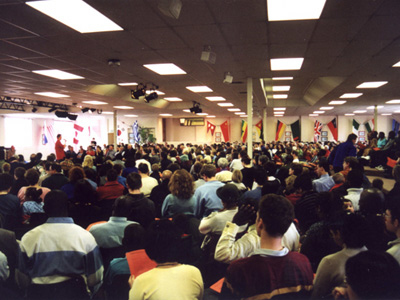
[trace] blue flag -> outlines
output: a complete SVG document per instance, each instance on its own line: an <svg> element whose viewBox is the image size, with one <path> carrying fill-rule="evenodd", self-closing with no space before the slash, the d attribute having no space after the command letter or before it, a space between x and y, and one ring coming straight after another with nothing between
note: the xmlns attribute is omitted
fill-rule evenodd
<svg viewBox="0 0 400 300"><path fill-rule="evenodd" d="M392 129L397 135L398 130L399 132L400 123L398 122L394 119L392 121Z"/></svg>
<svg viewBox="0 0 400 300"><path fill-rule="evenodd" d="M140 137L138 121L136 120L132 126L133 131L133 135L135 143L139 143L140 141Z"/></svg>

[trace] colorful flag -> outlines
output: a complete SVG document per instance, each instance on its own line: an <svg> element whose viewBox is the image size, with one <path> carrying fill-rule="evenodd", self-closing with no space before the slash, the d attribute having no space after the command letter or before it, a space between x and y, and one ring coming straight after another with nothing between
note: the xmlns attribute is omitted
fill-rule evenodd
<svg viewBox="0 0 400 300"><path fill-rule="evenodd" d="M135 143L139 143L140 141L140 135L138 121L136 120L132 126L133 132L134 141Z"/></svg>
<svg viewBox="0 0 400 300"><path fill-rule="evenodd" d="M52 144L55 144L56 140L56 136L53 125L48 125L50 126L46 126L48 134L49 139Z"/></svg>
<svg viewBox="0 0 400 300"><path fill-rule="evenodd" d="M222 133L224 137L224 141L227 142L229 141L229 130L228 121L223 122L221 125L220 125Z"/></svg>
<svg viewBox="0 0 400 300"><path fill-rule="evenodd" d="M368 133L374 130L374 119L372 119L364 123L364 125Z"/></svg>
<svg viewBox="0 0 400 300"><path fill-rule="evenodd" d="M256 129L258 133L260 139L263 140L263 124L261 119L255 126L256 126Z"/></svg>
<svg viewBox="0 0 400 300"><path fill-rule="evenodd" d="M43 126L42 131L43 131L42 136L42 145L46 145L48 142L48 138L47 140L45 126Z"/></svg>
<svg viewBox="0 0 400 300"><path fill-rule="evenodd" d="M300 141L301 139L300 121L301 120L298 120L296 121L290 125L291 127L292 134L294 142L295 141Z"/></svg>
<svg viewBox="0 0 400 300"><path fill-rule="evenodd" d="M208 120L207 123L207 134L211 128L211 124Z"/></svg>
<svg viewBox="0 0 400 300"><path fill-rule="evenodd" d="M79 142L80 141L75 138L73 138L73 143L77 145Z"/></svg>
<svg viewBox="0 0 400 300"><path fill-rule="evenodd" d="M338 141L338 135L337 120L335 117L332 121L327 124L327 125L331 132L334 140L337 141Z"/></svg>
<svg viewBox="0 0 400 300"><path fill-rule="evenodd" d="M357 135L358 135L358 132L360 124L354 119L353 118L352 127L352 132Z"/></svg>
<svg viewBox="0 0 400 300"><path fill-rule="evenodd" d="M316 120L314 124L314 141L315 143L318 142L322 133L322 130L323 124L317 120Z"/></svg>
<svg viewBox="0 0 400 300"><path fill-rule="evenodd" d="M74 124L74 130L76 130L80 132L82 132L84 128L83 127L76 124Z"/></svg>
<svg viewBox="0 0 400 300"><path fill-rule="evenodd" d="M280 139L284 132L286 127L286 125L278 120L277 124L275 140L276 141L280 140Z"/></svg>
<svg viewBox="0 0 400 300"><path fill-rule="evenodd" d="M245 143L247 139L247 122L243 120L242 119L241 130L241 137L242 143Z"/></svg>
<svg viewBox="0 0 400 300"><path fill-rule="evenodd" d="M210 123L211 126L210 127L211 133L213 137L214 131L215 133L216 126Z"/></svg>
<svg viewBox="0 0 400 300"><path fill-rule="evenodd" d="M394 118L392 121L392 129L397 135L397 133L399 130L400 125L399 122L397 122Z"/></svg>

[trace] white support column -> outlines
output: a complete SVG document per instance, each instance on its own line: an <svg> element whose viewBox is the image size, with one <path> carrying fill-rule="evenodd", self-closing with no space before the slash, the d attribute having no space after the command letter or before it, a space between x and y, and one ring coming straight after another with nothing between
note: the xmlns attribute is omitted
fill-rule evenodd
<svg viewBox="0 0 400 300"><path fill-rule="evenodd" d="M377 131L378 125L378 110L377 105L375 105L374 110L374 130Z"/></svg>
<svg viewBox="0 0 400 300"><path fill-rule="evenodd" d="M263 111L262 119L263 129L263 141L267 143L267 108L264 108Z"/></svg>
<svg viewBox="0 0 400 300"><path fill-rule="evenodd" d="M247 151L250 158L252 158L253 154L253 137L252 133L253 127L253 118L252 113L253 105L252 101L253 97L253 85L252 78L247 78L247 124L248 131L247 138L247 145L248 143Z"/></svg>
<svg viewBox="0 0 400 300"><path fill-rule="evenodd" d="M114 134L114 139L113 141L114 145L114 149L116 149L117 143L117 133L118 135L117 128L117 112L115 109L113 117Z"/></svg>

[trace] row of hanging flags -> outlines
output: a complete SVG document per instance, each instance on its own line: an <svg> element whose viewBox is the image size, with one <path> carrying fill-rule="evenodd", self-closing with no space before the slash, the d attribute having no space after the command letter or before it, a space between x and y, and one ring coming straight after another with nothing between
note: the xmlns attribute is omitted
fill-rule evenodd
<svg viewBox="0 0 400 300"><path fill-rule="evenodd" d="M374 121L374 119L372 119L362 124L364 126L368 133L374 130L375 126ZM352 132L357 135L361 124L359 123L354 119L353 118L352 125ZM395 121L394 119L393 121Z"/></svg>
<svg viewBox="0 0 400 300"><path fill-rule="evenodd" d="M322 131L322 127L325 125L323 123L317 120L315 120L314 125L314 142L317 142L321 140ZM327 125L335 141L338 141L338 133L337 118L332 119Z"/></svg>
<svg viewBox="0 0 400 300"><path fill-rule="evenodd" d="M42 128L42 144L45 145L50 142L51 144L55 144L56 140L56 135L57 135L52 124L48 125L45 122ZM84 129L85 128L81 126L75 123L74 122L73 129L75 131L75 135L73 139L73 143L78 146L79 140L79 133L82 133ZM90 126L88 126L88 131L89 137L91 131Z"/></svg>
<svg viewBox="0 0 400 300"><path fill-rule="evenodd" d="M217 126L220 126L221 130L223 136L225 141L229 141L229 125L228 121L224 121L222 124L218 125L212 124L211 122L207 121L207 134L210 130L212 136L213 136Z"/></svg>
<svg viewBox="0 0 400 300"><path fill-rule="evenodd" d="M241 127L241 139L242 143L245 143L247 141L248 129L248 123L244 120L242 120ZM263 139L263 124L261 119L259 122L255 124L255 125L257 132L258 135L260 139Z"/></svg>
<svg viewBox="0 0 400 300"><path fill-rule="evenodd" d="M293 123L288 126L290 126L294 142L295 141L300 141L301 139L300 120L298 120ZM278 120L277 125L276 131L275 140L276 141L280 140L286 129L286 124Z"/></svg>

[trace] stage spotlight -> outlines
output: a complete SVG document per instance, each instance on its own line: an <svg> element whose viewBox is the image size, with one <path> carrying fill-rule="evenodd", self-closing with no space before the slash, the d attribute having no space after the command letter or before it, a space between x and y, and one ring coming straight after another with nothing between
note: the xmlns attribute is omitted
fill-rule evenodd
<svg viewBox="0 0 400 300"><path fill-rule="evenodd" d="M32 109L32 113L35 113L37 110L37 108L33 107Z"/></svg>
<svg viewBox="0 0 400 300"><path fill-rule="evenodd" d="M55 114L58 118L67 118L68 116L68 112L64 111L56 111Z"/></svg>
<svg viewBox="0 0 400 300"><path fill-rule="evenodd" d="M81 112L82 110L82 113L85 113L89 111L89 108L85 107L87 108L82 108Z"/></svg>
<svg viewBox="0 0 400 300"><path fill-rule="evenodd" d="M231 72L227 72L224 77L223 83L230 84L233 82L233 76L229 73Z"/></svg>
<svg viewBox="0 0 400 300"><path fill-rule="evenodd" d="M155 92L153 92L145 96L145 100L143 100L147 103L151 102L150 101L158 99L158 94Z"/></svg>
<svg viewBox="0 0 400 300"><path fill-rule="evenodd" d="M194 107L190 108L190 112L193 114L195 114L202 113L202 109L200 107L200 103L193 101L193 106Z"/></svg>
<svg viewBox="0 0 400 300"><path fill-rule="evenodd" d="M94 108L90 108L90 110L92 113L96 111L96 109Z"/></svg>
<svg viewBox="0 0 400 300"><path fill-rule="evenodd" d="M74 114L69 114L68 113L67 118L73 121L75 121L77 119L78 115Z"/></svg>
<svg viewBox="0 0 400 300"><path fill-rule="evenodd" d="M97 109L97 113L100 114L102 114L103 110L102 112L102 109Z"/></svg>
<svg viewBox="0 0 400 300"><path fill-rule="evenodd" d="M138 100L139 98L145 96L146 90L146 86L142 84L139 84L135 90L131 90L131 98L134 99Z"/></svg>
<svg viewBox="0 0 400 300"><path fill-rule="evenodd" d="M54 112L57 108L53 106L52 108L48 110L49 113Z"/></svg>

